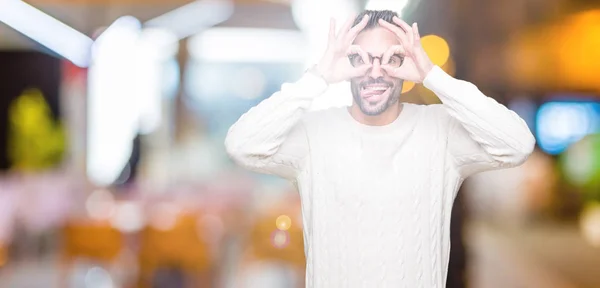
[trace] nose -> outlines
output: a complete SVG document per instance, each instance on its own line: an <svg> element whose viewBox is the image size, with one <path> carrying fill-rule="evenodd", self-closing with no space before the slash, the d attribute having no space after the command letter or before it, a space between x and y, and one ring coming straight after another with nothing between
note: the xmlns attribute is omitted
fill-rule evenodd
<svg viewBox="0 0 600 288"><path fill-rule="evenodd" d="M374 79L377 79L384 76L384 71L381 67L381 63L379 59L373 59L372 66L371 70L370 68L369 76Z"/></svg>

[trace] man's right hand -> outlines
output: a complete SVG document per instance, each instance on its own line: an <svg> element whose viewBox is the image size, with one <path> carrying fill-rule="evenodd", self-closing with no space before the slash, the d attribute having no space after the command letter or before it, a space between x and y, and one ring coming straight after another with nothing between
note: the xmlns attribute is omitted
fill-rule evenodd
<svg viewBox="0 0 600 288"><path fill-rule="evenodd" d="M353 27L354 17L351 17L336 35L335 20L331 18L330 23L328 46L324 55L316 67L316 71L328 84L332 84L347 80L364 75L371 67L368 55L357 46L352 44L357 35L366 27L369 17L367 14L361 21L361 22ZM352 54L359 54L368 65L362 65L359 67L353 67L347 57Z"/></svg>

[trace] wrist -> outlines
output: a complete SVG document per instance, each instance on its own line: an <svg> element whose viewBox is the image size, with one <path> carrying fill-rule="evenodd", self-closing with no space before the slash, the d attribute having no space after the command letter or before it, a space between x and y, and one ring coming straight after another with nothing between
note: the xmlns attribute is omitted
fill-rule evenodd
<svg viewBox="0 0 600 288"><path fill-rule="evenodd" d="M421 83L426 79L429 74L433 69L435 65L433 63L429 63L425 65L422 70L422 75Z"/></svg>
<svg viewBox="0 0 600 288"><path fill-rule="evenodd" d="M304 72L308 73L312 74L312 75L322 79L322 80L328 84L330 83L325 79L325 78L323 74L319 68L318 69L318 65L313 65Z"/></svg>
<svg viewBox="0 0 600 288"><path fill-rule="evenodd" d="M328 85L333 83L331 82L333 82L330 76L329 71L329 70L326 65L319 63L314 66L313 74L314 73L323 79Z"/></svg>

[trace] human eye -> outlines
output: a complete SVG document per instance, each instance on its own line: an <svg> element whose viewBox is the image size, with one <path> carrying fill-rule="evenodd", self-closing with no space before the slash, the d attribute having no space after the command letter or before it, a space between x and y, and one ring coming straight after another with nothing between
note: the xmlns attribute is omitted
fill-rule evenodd
<svg viewBox="0 0 600 288"><path fill-rule="evenodd" d="M399 55L392 55L394 56L390 57L388 65L399 66L401 65L403 61L403 57Z"/></svg>
<svg viewBox="0 0 600 288"><path fill-rule="evenodd" d="M353 54L349 56L350 61L353 66L363 65L364 64L364 60L362 58L359 54Z"/></svg>

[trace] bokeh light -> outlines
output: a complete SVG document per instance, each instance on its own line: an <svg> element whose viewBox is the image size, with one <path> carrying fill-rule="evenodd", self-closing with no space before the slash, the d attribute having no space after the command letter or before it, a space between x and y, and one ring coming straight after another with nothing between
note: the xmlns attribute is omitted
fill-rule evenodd
<svg viewBox="0 0 600 288"><path fill-rule="evenodd" d="M114 198L112 194L108 190L100 189L90 194L87 199L85 204L88 215L93 219L98 220L106 220L110 218L114 213L116 209Z"/></svg>
<svg viewBox="0 0 600 288"><path fill-rule="evenodd" d="M591 102L562 101L558 102L547 102L540 106L537 115L536 135L538 139L538 145L547 153L556 155L563 152L568 146L589 134L593 133L598 129L597 124L600 117L600 104Z"/></svg>
<svg viewBox="0 0 600 288"><path fill-rule="evenodd" d="M104 269L100 267L94 267L89 269L85 276L85 288L114 288L115 286L111 277L110 273Z"/></svg>
<svg viewBox="0 0 600 288"><path fill-rule="evenodd" d="M273 246L279 249L285 248L289 244L290 240L289 232L285 231L277 230L272 233L271 239Z"/></svg>
<svg viewBox="0 0 600 288"><path fill-rule="evenodd" d="M450 54L450 48L448 44L445 39L439 36L435 35L427 35L423 37L422 36L421 41L423 48L426 52L430 58L433 63L441 67L448 61Z"/></svg>
<svg viewBox="0 0 600 288"><path fill-rule="evenodd" d="M598 154L594 152L594 146L593 139L589 137L585 137L571 146L562 156L562 165L565 177L567 181L578 186L583 186L589 183L596 172L595 170L595 157L591 157L592 154Z"/></svg>
<svg viewBox="0 0 600 288"><path fill-rule="evenodd" d="M276 225L279 230L284 231L288 230L291 226L291 219L289 216L285 215L280 215L282 216L277 217L276 221Z"/></svg>
<svg viewBox="0 0 600 288"><path fill-rule="evenodd" d="M590 87L594 86L600 90L600 84L598 84L598 74L600 70L600 37L600 10L589 10L574 15L558 25L555 34L556 44L549 46L557 49L558 59L558 67L555 68L562 79L572 87ZM568 43L568 45L560 45L560 43Z"/></svg>
<svg viewBox="0 0 600 288"><path fill-rule="evenodd" d="M442 70L452 76L455 76L456 72L456 69L455 62L451 55L448 58L448 60L446 62L442 67L441 65Z"/></svg>
<svg viewBox="0 0 600 288"><path fill-rule="evenodd" d="M585 207L581 215L580 220L580 227L583 238L591 245L595 247L600 247L600 203L594 203L592 202Z"/></svg>
<svg viewBox="0 0 600 288"><path fill-rule="evenodd" d="M138 203L131 201L124 201L117 204L116 207L115 212L111 218L111 224L116 228L126 233L133 233L141 230L145 223L143 215L142 206Z"/></svg>
<svg viewBox="0 0 600 288"><path fill-rule="evenodd" d="M400 93L407 93L412 90L415 86L415 83L411 81L404 81L403 84L402 88L402 92Z"/></svg>
<svg viewBox="0 0 600 288"><path fill-rule="evenodd" d="M154 228L158 230L165 231L172 229L176 224L181 212L179 207L175 204L171 203L160 203L155 205L153 210L150 216L150 225Z"/></svg>

